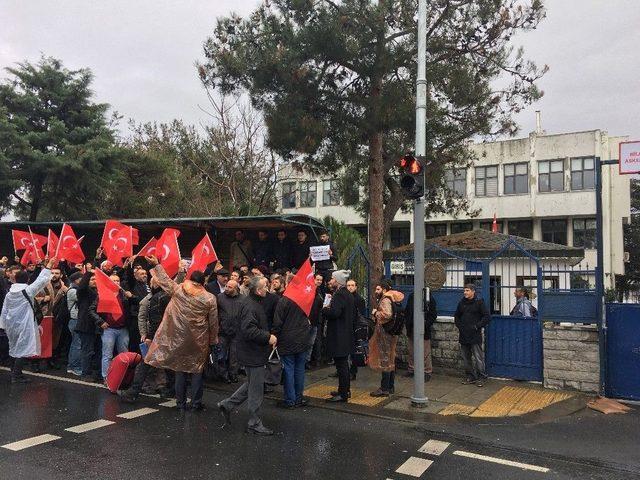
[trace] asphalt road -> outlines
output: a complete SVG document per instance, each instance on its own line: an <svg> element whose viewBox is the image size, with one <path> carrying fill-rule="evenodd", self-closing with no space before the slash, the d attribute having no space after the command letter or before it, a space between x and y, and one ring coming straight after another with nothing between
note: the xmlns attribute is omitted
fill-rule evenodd
<svg viewBox="0 0 640 480"><path fill-rule="evenodd" d="M273 437L258 437L244 433L246 412L235 412L231 427L221 428L223 422L214 406L222 394L207 391L204 400L211 408L201 413L190 412L181 417L161 399L145 397L136 405L121 404L118 397L101 388L54 379L37 378L29 385L9 385L7 373L0 370L0 479L161 479L399 479L421 478L426 479L625 479L640 478L621 470L547 458L532 450L518 449L507 443L504 449L477 441L465 441L456 436L429 433L408 422L386 420L312 407L290 411L279 410L272 401L266 401L263 414L264 423L278 433ZM42 439L50 441L36 445Z"/></svg>

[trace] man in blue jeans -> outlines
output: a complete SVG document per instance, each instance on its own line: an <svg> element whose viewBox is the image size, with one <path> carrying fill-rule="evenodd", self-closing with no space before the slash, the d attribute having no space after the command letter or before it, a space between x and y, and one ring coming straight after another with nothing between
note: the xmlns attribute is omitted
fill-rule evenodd
<svg viewBox="0 0 640 480"><path fill-rule="evenodd" d="M74 272L69 278L71 286L67 293L66 299L69 312L70 319L68 324L68 328L72 338L68 355L67 372L77 376L82 376L81 361L81 339L79 333L75 331L78 321L78 308L77 287L83 276L81 272Z"/></svg>
<svg viewBox="0 0 640 480"><path fill-rule="evenodd" d="M97 327L100 328L102 336L102 351L101 370L103 381L107 376L109 367L113 358L114 346L119 354L128 351L129 341L129 333L127 328L129 307L128 298L132 293L121 290L118 296L122 313L118 318L113 315L108 313L97 313L97 309L98 297L90 307L90 314L94 320ZM120 285L120 278L114 274L109 277L116 285Z"/></svg>
<svg viewBox="0 0 640 480"><path fill-rule="evenodd" d="M311 338L311 325L309 319L299 306L287 297L281 297L275 310L272 332L278 339L277 349L282 361L284 381L284 401L277 405L288 410L307 405L307 401L303 397L305 377L305 366Z"/></svg>

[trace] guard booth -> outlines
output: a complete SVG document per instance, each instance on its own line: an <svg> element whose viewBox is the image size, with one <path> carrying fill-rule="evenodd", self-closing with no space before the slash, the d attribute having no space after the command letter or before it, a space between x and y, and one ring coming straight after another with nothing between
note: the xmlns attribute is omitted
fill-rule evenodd
<svg viewBox="0 0 640 480"><path fill-rule="evenodd" d="M305 230L312 241L316 240L324 227L321 221L306 215L274 215L272 216L240 217L220 217L155 219L120 219L121 223L138 228L140 235L140 248L154 236L158 238L164 228L171 227L181 231L179 242L183 257L189 257L192 250L202 238L205 233L209 233L217 254L224 264L228 264L229 251L236 230L242 230L251 241L256 241L258 230L266 230L273 240L277 231L283 229L287 232L289 241L294 242L298 230ZM14 256L11 233L13 229L26 231L30 227L34 233L46 236L49 228L58 234L64 222L0 222L0 255ZM78 237L85 236L82 244L87 260L92 260L101 241L105 220L89 221L67 221Z"/></svg>
<svg viewBox="0 0 640 480"><path fill-rule="evenodd" d="M476 294L483 298L491 313L492 320L485 332L485 356L488 375L495 377L541 382L543 376L542 322L565 323L596 323L595 270L577 266L585 258L583 249L576 248L480 230L433 238L425 246L426 278L431 264L438 264L444 271L444 285L431 293L436 300L439 317L452 317L463 294L464 285L470 283L476 285ZM408 245L385 252L386 272L398 289L405 292L413 292L413 245ZM514 293L517 287L526 287L531 301L537 312L537 316L525 317L514 315L516 300Z"/></svg>

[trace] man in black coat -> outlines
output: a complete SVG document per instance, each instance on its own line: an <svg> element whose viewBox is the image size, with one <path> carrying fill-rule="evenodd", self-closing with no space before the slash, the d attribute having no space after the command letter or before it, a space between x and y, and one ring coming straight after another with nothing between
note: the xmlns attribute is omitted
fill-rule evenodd
<svg viewBox="0 0 640 480"><path fill-rule="evenodd" d="M464 288L463 298L460 301L454 314L455 324L459 331L459 341L465 368L465 372L467 376L463 383L466 384L476 383L479 387L483 386L482 380L487 377L485 370L484 353L482 347L483 340L482 329L488 325L491 319L489 311L483 300L476 296L475 285L471 284L467 284Z"/></svg>
<svg viewBox="0 0 640 480"><path fill-rule="evenodd" d="M296 269L300 269L303 263L309 258L310 252L310 248L311 244L308 238L306 231L300 229L297 233L297 240L294 244L292 248L292 268Z"/></svg>
<svg viewBox="0 0 640 480"><path fill-rule="evenodd" d="M96 348L99 344L99 340L98 331L89 309L97 297L95 278L93 271L86 271L76 289L77 295L78 320L75 329L80 338L81 346L81 369L83 380L87 381L91 381L92 366L98 366L94 360L99 358L96 354L101 348ZM97 375L101 380L101 374Z"/></svg>
<svg viewBox="0 0 640 480"><path fill-rule="evenodd" d="M329 252L330 258L327 260L322 260L315 262L314 261L315 271L321 274L325 280L328 280L330 271L334 270L334 264L337 260L338 253L334 244L331 240L328 232L325 231L320 234L318 246L329 246Z"/></svg>
<svg viewBox="0 0 640 480"><path fill-rule="evenodd" d="M265 369L271 350L276 347L277 337L271 334L268 327L267 318L261 303L267 292L267 278L255 276L251 279L249 287L249 295L242 301L241 320L237 346L239 363L244 366L247 374L247 381L231 396L217 404L227 423L229 423L232 410L246 401L250 416L246 432L264 436L273 435L273 431L264 426L260 417L260 409L263 401L264 391Z"/></svg>
<svg viewBox="0 0 640 480"><path fill-rule="evenodd" d="M259 266L263 265L272 268L274 264L273 244L266 230L258 230L258 241L254 245L253 250L254 256L253 263L255 266Z"/></svg>
<svg viewBox="0 0 640 480"><path fill-rule="evenodd" d="M241 310L243 298L240 296L238 282L234 280L229 280L226 284L224 292L217 296L218 315L220 323L219 340L219 344L225 355L225 361L220 366L219 372L227 383L237 383L239 367L237 353L237 336L241 321Z"/></svg>
<svg viewBox="0 0 640 480"><path fill-rule="evenodd" d="M425 381L429 381L433 372L431 349L431 329L437 318L437 309L436 302L432 294L424 312L424 371ZM414 342L413 338L414 320L414 295L412 291L408 298L404 313L405 317L405 323L407 336L409 340L408 345L409 352L407 377L413 377L414 373Z"/></svg>
<svg viewBox="0 0 640 480"><path fill-rule="evenodd" d="M223 292L227 283L229 279L230 274L228 270L222 268L217 271L214 278L210 278L208 283L205 285L205 289L210 293L216 296Z"/></svg>
<svg viewBox="0 0 640 480"><path fill-rule="evenodd" d="M357 317L357 313L353 296L346 288L346 284L351 272L347 270L334 271L328 284L329 289L332 293L330 304L323 309L323 315L327 320L327 352L334 360L338 376L339 386L337 392L332 392L332 396L327 402L347 402L350 392L349 355L353 353L355 345L354 330L354 325Z"/></svg>
<svg viewBox="0 0 640 480"><path fill-rule="evenodd" d="M276 239L272 246L273 262L272 271L283 270L290 269L292 264L291 259L291 244L288 238L285 230L282 229L277 231L276 235Z"/></svg>

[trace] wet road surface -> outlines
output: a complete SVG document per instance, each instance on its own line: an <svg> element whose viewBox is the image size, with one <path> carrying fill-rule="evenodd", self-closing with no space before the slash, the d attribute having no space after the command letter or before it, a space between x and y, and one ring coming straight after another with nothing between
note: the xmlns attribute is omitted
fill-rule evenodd
<svg viewBox="0 0 640 480"><path fill-rule="evenodd" d="M38 377L29 385L9 385L6 371L0 371L0 479L202 479L408 479L412 478L435 479L623 479L637 478L631 473L580 464L551 460L535 453L490 448L477 443L470 444L423 432L410 423L385 420L312 407L290 411L278 409L272 401L266 401L263 410L264 423L278 433L273 437L258 437L244 433L247 414L243 411L235 412L232 425L224 428L214 403L223 397L217 392L204 392L208 411L180 416L168 401L145 396L135 405L121 403L118 397L97 386Z"/></svg>

